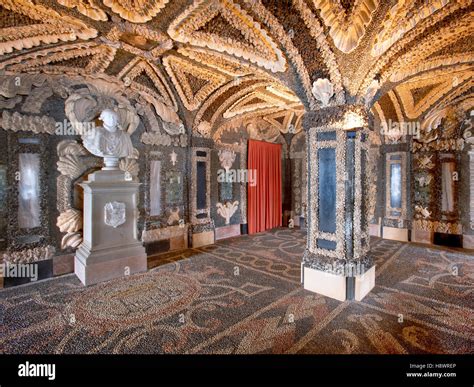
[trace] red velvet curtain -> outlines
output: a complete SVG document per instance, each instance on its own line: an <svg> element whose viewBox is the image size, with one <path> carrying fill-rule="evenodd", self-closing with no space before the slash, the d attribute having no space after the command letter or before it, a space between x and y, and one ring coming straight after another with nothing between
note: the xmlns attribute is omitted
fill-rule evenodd
<svg viewBox="0 0 474 387"><path fill-rule="evenodd" d="M249 174L254 172L255 182L252 187L250 179L248 185L248 230L249 234L257 233L272 228L282 226L281 161L281 144L276 144L253 140L249 140L248 145L248 166Z"/></svg>

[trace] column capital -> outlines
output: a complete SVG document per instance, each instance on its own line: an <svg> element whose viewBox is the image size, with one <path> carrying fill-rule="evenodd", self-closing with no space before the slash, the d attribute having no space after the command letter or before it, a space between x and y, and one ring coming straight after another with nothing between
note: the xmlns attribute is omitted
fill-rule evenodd
<svg viewBox="0 0 474 387"><path fill-rule="evenodd" d="M302 123L305 130L312 128L326 127L330 128L346 130L355 130L364 127L369 127L370 123L370 115L365 105L346 105L333 106L305 112Z"/></svg>

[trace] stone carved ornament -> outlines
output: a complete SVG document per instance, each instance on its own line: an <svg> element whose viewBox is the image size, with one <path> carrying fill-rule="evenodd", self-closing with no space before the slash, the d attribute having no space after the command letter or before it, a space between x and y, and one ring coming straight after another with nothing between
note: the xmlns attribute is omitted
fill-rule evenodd
<svg viewBox="0 0 474 387"><path fill-rule="evenodd" d="M133 146L130 139L130 136L122 130L119 126L117 113L109 109L104 109L98 118L103 122L103 126L96 127L85 135L82 136L84 147L93 154L100 157L119 157L117 158L130 157L133 155Z"/></svg>
<svg viewBox="0 0 474 387"><path fill-rule="evenodd" d="M60 214L57 220L57 225L61 232L70 233L74 233L82 229L83 225L82 216L81 212L72 208Z"/></svg>
<svg viewBox="0 0 474 387"><path fill-rule="evenodd" d="M47 116L32 116L23 114L16 112L10 113L9 111L3 110L0 122L0 127L6 130L10 130L16 132L20 130L23 131L29 131L38 134L42 133L53 134L56 129L56 124L55 120L51 117Z"/></svg>
<svg viewBox="0 0 474 387"><path fill-rule="evenodd" d="M66 115L76 131L81 133L85 148L91 153L100 157L105 157L106 163L110 163L109 167L114 168L118 166L118 158L137 159L137 152L133 147L129 136L135 131L139 123L139 118L137 113L126 97L122 96L121 91L118 86L99 80L92 85L87 85L70 95L65 104ZM133 161L122 161L120 167L134 176L138 174L136 170L137 166ZM95 127L95 121L97 117L103 122L103 127Z"/></svg>
<svg viewBox="0 0 474 387"><path fill-rule="evenodd" d="M2 258L4 263L8 263L15 264L20 263L24 264L27 263L31 263L39 261L51 259L54 255L55 251L54 247L49 245L44 247L38 247L30 249L20 251L5 253Z"/></svg>
<svg viewBox="0 0 474 387"><path fill-rule="evenodd" d="M374 97L381 86L379 81L377 80L373 80L367 89L365 94L364 97L364 102L367 108L368 107L369 107Z"/></svg>
<svg viewBox="0 0 474 387"><path fill-rule="evenodd" d="M429 185L432 181L433 179L433 175L429 174L422 174L424 175L416 176L415 179L421 187L425 187Z"/></svg>
<svg viewBox="0 0 474 387"><path fill-rule="evenodd" d="M112 201L114 202L109 202L105 204L104 209L104 223L109 226L116 228L125 223L126 221L126 204L122 202Z"/></svg>
<svg viewBox="0 0 474 387"><path fill-rule="evenodd" d="M180 218L179 214L180 210L177 206L176 208L172 210L170 208L170 214L167 221L167 224L170 226L178 222L179 222Z"/></svg>
<svg viewBox="0 0 474 387"><path fill-rule="evenodd" d="M465 120L464 119L463 126L464 126L463 131L463 135L464 140L466 143L471 145L471 148L474 147L474 129L473 125L474 115L474 110L470 110L470 118Z"/></svg>
<svg viewBox="0 0 474 387"><path fill-rule="evenodd" d="M225 219L225 223L226 225L230 224L230 219L238 209L239 201L234 201L233 203L229 202L224 203L226 204L218 203L216 205L218 214Z"/></svg>
<svg viewBox="0 0 474 387"><path fill-rule="evenodd" d="M433 156L434 155L421 155L416 159L418 164L418 168L423 169L430 169L434 168L435 165L432 160Z"/></svg>
<svg viewBox="0 0 474 387"><path fill-rule="evenodd" d="M270 142L278 142L280 135L280 131L274 126L262 120L255 119L249 122L246 126L247 133L249 138L259 140Z"/></svg>
<svg viewBox="0 0 474 387"><path fill-rule="evenodd" d="M73 182L83 174L91 166L81 160L79 156L85 156L89 153L82 145L73 140L63 140L57 146L57 151L59 158L57 164L57 168L59 172L57 193L58 210L61 211L56 223L61 233L66 233L61 240L61 249L71 248L76 249L82 242L82 237L83 219L82 212L72 207L71 201L73 186Z"/></svg>
<svg viewBox="0 0 474 387"><path fill-rule="evenodd" d="M432 221L425 219L415 219L413 222L413 228L419 229L419 230L436 232L452 234L462 234L462 225L459 223L454 223L439 221Z"/></svg>
<svg viewBox="0 0 474 387"><path fill-rule="evenodd" d="M57 151L59 158L57 165L58 170L61 174L58 178L58 209L61 213L58 217L57 224L61 232L65 232L61 242L61 249L71 248L76 249L82 242L82 222L83 216L82 211L73 208L71 200L74 182L88 170L99 166L99 160L91 157L91 155L85 147L73 140L62 140L57 147ZM94 85L86 85L82 88L75 90L66 101L65 106L66 114L72 125L80 133L87 123L94 122L101 112L107 109L113 110L112 117L102 117L106 125L112 125L116 124L129 135L135 131L139 123L139 118L135 110L128 100L122 96L117 86L98 80ZM126 151L128 157L120 159L119 168L134 177L138 176L139 168L137 160L139 155L137 150L127 140Z"/></svg>
<svg viewBox="0 0 474 387"><path fill-rule="evenodd" d="M419 205L416 205L415 208L416 213L423 218L428 218L431 216L432 212L429 211L427 207L423 207Z"/></svg>
<svg viewBox="0 0 474 387"><path fill-rule="evenodd" d="M211 125L209 122L205 121L201 121L198 125L195 130L195 133L205 138L210 138L211 136Z"/></svg>
<svg viewBox="0 0 474 387"><path fill-rule="evenodd" d="M224 168L226 172L230 172L229 171L233 164L236 158L236 154L234 151L228 150L219 150L218 154L219 156L219 160L222 168Z"/></svg>
<svg viewBox="0 0 474 387"><path fill-rule="evenodd" d="M86 133L82 135L83 145L88 151L96 156L103 157L107 169L118 169L118 159L124 157L129 158L133 156L134 150L129 134L125 132L119 127L118 114L111 109L104 109L98 118L103 122L103 126L94 127Z"/></svg>
<svg viewBox="0 0 474 387"><path fill-rule="evenodd" d="M101 80L95 80L94 85L88 84L74 93L65 101L65 107L66 115L75 129L79 131L84 129L84 124L89 123L96 119L103 110L109 109L115 112L118 116L118 124L122 130L131 135L136 129L139 123L139 118L136 111L127 98L123 96L119 87Z"/></svg>
<svg viewBox="0 0 474 387"><path fill-rule="evenodd" d="M171 154L170 155L170 162L171 162L173 166L175 166L177 162L177 158L178 156L174 150L173 150Z"/></svg>
<svg viewBox="0 0 474 387"><path fill-rule="evenodd" d="M147 121L151 131L144 132L141 137L141 142L148 145L176 146L185 147L187 146L187 137L184 125L180 122L176 123L172 122L166 122L162 116L163 121L159 121L153 112L147 101L143 98L139 97L138 101L136 104L137 113ZM159 129L162 127L164 132Z"/></svg>
<svg viewBox="0 0 474 387"><path fill-rule="evenodd" d="M119 165L119 169L125 172L128 172L132 178L138 178L139 170L139 164L137 160L138 156L135 159L135 155L133 155L133 158L124 158L120 160ZM136 149L134 147L134 154L138 153Z"/></svg>
<svg viewBox="0 0 474 387"><path fill-rule="evenodd" d="M322 107L326 107L329 106L329 102L334 94L334 89L332 83L328 79L324 78L319 78L313 83L312 92L314 97L321 103Z"/></svg>
<svg viewBox="0 0 474 387"><path fill-rule="evenodd" d="M21 130L28 131L38 134L42 133L53 134L56 129L56 122L52 117L44 115L40 115L42 105L49 97L53 95L53 89L57 92L61 87L57 84L53 84L48 77L43 74L23 74L18 76L6 75L0 76L0 111L2 111L0 118L0 125L3 129L16 132ZM10 112L6 109L14 109L18 104L21 104L20 111Z"/></svg>
<svg viewBox="0 0 474 387"><path fill-rule="evenodd" d="M441 109L434 110L427 114L422 122L420 130L420 137L413 142L412 147L412 151L461 151L467 142L464 132L461 139L457 134L459 126L462 122L462 116L464 113L461 107L456 108L452 106L448 106Z"/></svg>

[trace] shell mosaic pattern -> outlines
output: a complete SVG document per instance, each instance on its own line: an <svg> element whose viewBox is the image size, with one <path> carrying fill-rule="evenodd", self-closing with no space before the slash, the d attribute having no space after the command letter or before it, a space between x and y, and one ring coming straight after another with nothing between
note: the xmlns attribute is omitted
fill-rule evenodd
<svg viewBox="0 0 474 387"><path fill-rule="evenodd" d="M408 94L403 92L405 80L418 74L428 75L436 71L449 77L450 69L459 69L459 85L446 85L441 101L455 97L448 91L455 90L472 76L468 69L472 62L472 46L457 44L472 36L473 1L429 0L420 5L414 1L395 4L369 0L359 1L347 9L342 1L294 0L283 1L207 0L188 2L157 0L142 0L138 2L83 0L61 0L55 6L51 1L7 0L2 3L0 25L2 31L0 67L11 72L26 71L89 75L106 73L120 51L127 50L132 60L123 64L116 76L131 87L164 103L176 111L178 99L187 111L179 112L181 120L208 100L224 92L226 85L237 77L253 74L272 78L279 72L278 81L307 108L318 109L318 103L311 94L315 74L308 73L297 39L303 38L308 49L324 63L334 88L336 104L343 104L349 98L362 99L375 79L380 81L379 88L385 92L396 88L403 109L409 117L435 107L437 101L427 99L415 114ZM163 58L178 52L192 60L191 65L200 69L210 82L197 95L189 90L199 90L199 79L174 74L164 78ZM298 16L304 25L295 36L296 25L291 26L292 18L284 22L275 10L281 7ZM147 60L145 71L160 94L136 80L139 70ZM213 131L220 125L217 121L227 121L221 114L210 123ZM19 23L8 22L7 15L13 15ZM128 77L133 62L139 65ZM418 82L410 79L411 89ZM197 128L199 120L192 125Z"/></svg>
<svg viewBox="0 0 474 387"><path fill-rule="evenodd" d="M428 250L416 245L380 239L373 239L371 253L377 265L377 281L374 290L361 302L341 302L303 290L300 284L300 259L305 247L305 234L298 230L278 229L249 237L219 241L216 245L171 253L164 257L149 262L152 269L145 273L84 288L75 276L66 276L15 289L2 289L4 333L0 340L0 348L4 354L18 353L24 347L29 354L130 353L269 354L348 353L373 354L428 354L473 353L472 316L473 265L469 255L451 250L437 249ZM459 277L451 276L445 267L459 266ZM294 315L294 324L284 323L290 314ZM232 274L237 265L243 274L237 276ZM405 317L402 325L397 320L400 312ZM68 322L72 313L75 317L75 325ZM176 323L183 314L187 318L180 324ZM27 346L33 339L37 345Z"/></svg>

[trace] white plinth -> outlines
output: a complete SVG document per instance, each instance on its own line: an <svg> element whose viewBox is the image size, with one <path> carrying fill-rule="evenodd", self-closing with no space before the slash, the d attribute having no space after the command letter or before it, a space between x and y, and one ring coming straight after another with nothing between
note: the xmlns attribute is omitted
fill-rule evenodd
<svg viewBox="0 0 474 387"><path fill-rule="evenodd" d="M103 170L90 175L89 180L80 184L84 189L84 231L83 242L76 251L75 260L75 273L84 285L89 285L133 274L147 270L147 258L145 250L142 244L137 238L137 221L138 217L137 202L139 183L125 180L125 172L114 170ZM113 202L119 203L121 209L117 218L121 219L118 225L110 225L110 214L106 217L106 205Z"/></svg>
<svg viewBox="0 0 474 387"><path fill-rule="evenodd" d="M347 285L348 284L347 277L342 275L338 275L315 269L306 267L302 265L302 280L304 289L341 301L346 301L348 292ZM354 300L360 301L372 290L375 285L375 265L361 275L356 275L352 291L354 295Z"/></svg>
<svg viewBox="0 0 474 387"><path fill-rule="evenodd" d="M404 228L397 228L384 226L383 229L383 238L386 239L401 241L408 241L408 229Z"/></svg>

